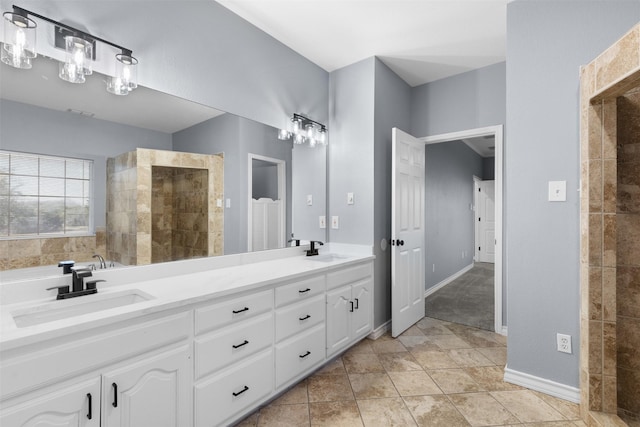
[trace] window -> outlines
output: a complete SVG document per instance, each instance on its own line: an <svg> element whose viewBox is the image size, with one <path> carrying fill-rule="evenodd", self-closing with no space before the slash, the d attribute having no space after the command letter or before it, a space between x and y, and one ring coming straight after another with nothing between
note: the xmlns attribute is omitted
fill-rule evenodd
<svg viewBox="0 0 640 427"><path fill-rule="evenodd" d="M32 237L55 234L59 235L86 234L90 232L91 222L91 182L93 161L87 160L3 151L0 151L0 238L15 237Z"/></svg>

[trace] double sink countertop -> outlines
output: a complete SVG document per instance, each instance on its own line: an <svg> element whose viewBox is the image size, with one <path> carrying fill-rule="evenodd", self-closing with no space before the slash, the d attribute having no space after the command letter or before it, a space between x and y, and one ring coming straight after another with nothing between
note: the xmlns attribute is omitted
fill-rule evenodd
<svg viewBox="0 0 640 427"><path fill-rule="evenodd" d="M191 305L206 301L214 303L216 299L253 290L340 267L372 259L371 248L352 245L336 245L317 256L308 257L303 254L303 246L272 251L179 261L152 265L94 271L93 278L107 280L98 284L98 293L59 301L55 299L56 290L45 291L49 287L72 282L70 275L29 280L20 282L0 283L0 346L3 352L23 346L133 319L141 316Z"/></svg>

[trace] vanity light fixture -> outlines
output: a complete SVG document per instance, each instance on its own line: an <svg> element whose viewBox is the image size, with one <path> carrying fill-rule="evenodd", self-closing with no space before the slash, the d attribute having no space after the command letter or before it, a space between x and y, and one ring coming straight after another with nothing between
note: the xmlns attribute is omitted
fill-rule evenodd
<svg viewBox="0 0 640 427"><path fill-rule="evenodd" d="M285 129L280 129L278 133L278 138L281 140L287 140L293 137L294 144L299 144L308 143L311 148L317 145L323 146L327 146L327 129L325 125L302 115L297 113L294 113L291 119L292 125L291 130Z"/></svg>
<svg viewBox="0 0 640 427"><path fill-rule="evenodd" d="M1 51L1 61L13 67L26 69L31 68L31 60L37 56L35 48L37 23L28 16L50 23L54 26L54 35L55 47L65 50L66 54L65 61L59 64L59 78L72 83L85 83L85 76L92 74L92 64L96 57L96 43L100 42L121 51L115 57L115 75L108 78L107 85L107 91L117 95L126 95L137 87L137 78L136 67L139 61L132 56L132 51L107 40L92 35L83 31L14 5L13 12L7 12L3 14L5 20L4 41Z"/></svg>

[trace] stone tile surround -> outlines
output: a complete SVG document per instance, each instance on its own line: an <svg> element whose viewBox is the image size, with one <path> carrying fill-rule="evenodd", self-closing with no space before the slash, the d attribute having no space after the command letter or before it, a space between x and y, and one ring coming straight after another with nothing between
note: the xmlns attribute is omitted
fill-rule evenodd
<svg viewBox="0 0 640 427"><path fill-rule="evenodd" d="M591 426L612 425L625 425L615 413L640 415L640 312L640 212L640 90L640 23L589 64L581 70L581 250L581 364L581 418Z"/></svg>

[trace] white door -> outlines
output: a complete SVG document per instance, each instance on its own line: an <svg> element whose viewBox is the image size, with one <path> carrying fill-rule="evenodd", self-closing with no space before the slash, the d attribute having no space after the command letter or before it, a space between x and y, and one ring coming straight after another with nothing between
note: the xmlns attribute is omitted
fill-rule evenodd
<svg viewBox="0 0 640 427"><path fill-rule="evenodd" d="M424 249L425 147L424 143L397 128L393 128L392 133L392 272L392 336L396 337L425 316L424 294L425 278L424 269Z"/></svg>
<svg viewBox="0 0 640 427"><path fill-rule="evenodd" d="M476 215L476 224L477 230L476 235L478 240L476 243L476 259L480 262L495 263L495 181L491 180L487 180L478 182L477 204Z"/></svg>

